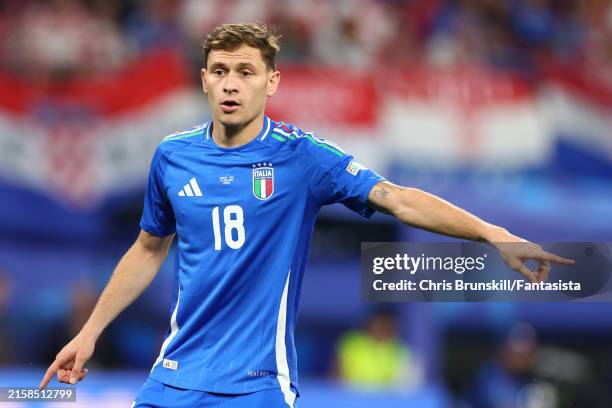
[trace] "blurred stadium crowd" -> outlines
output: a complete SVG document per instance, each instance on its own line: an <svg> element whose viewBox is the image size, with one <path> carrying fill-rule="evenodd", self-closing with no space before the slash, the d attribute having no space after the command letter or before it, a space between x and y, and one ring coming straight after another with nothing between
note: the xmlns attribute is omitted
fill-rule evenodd
<svg viewBox="0 0 612 408"><path fill-rule="evenodd" d="M302 90L289 96L299 99L306 127L320 104L345 135L342 145L373 162L376 154L390 157L379 170L394 181L425 188L533 240L612 240L612 147L608 125L612 113L612 2L603 0L0 0L0 219L0 367L44 366L82 326L115 264L137 232L147 159L163 134L138 134L191 126L190 119L204 117L205 101L181 94L186 87L197 93L203 35L222 22L261 21L275 24L282 35L279 59L285 88ZM534 306L522 304L409 304L379 310L359 300L359 242L364 241L441 240L377 216L366 224L340 211L324 212L318 224L305 284L297 343L302 378L334 379L363 388L419 389L437 383L464 408L515 407L529 408L582 407L610 407L612 319L606 305L550 304ZM173 275L172 254L152 286L101 338L92 368L149 370L167 325ZM48 187L68 173L64 188L77 188L76 176L89 180L91 167L97 169L102 200L80 207ZM581 79L562 83L581 90L576 100L549 91L551 66L579 70ZM467 165L495 164L483 185L480 173L465 172L464 154L478 144L483 150L468 157ZM181 64L187 61L187 86L170 59L147 59L151 54L179 55ZM438 165L431 174L413 172L405 162L416 157L417 164ZM492 109L492 125L473 126L481 110ZM473 137L481 127L485 135L509 129L497 139ZM151 96L142 89L157 89L157 80L171 91ZM388 77L387 71L416 68L405 77ZM329 109L326 103L337 97L344 109ZM278 94L275 111L289 100ZM450 68L451 76L426 71ZM77 92L61 87L79 81ZM580 88L593 77L598 85ZM317 77L319 67L331 69ZM132 95L146 95L134 103Z"/></svg>
<svg viewBox="0 0 612 408"><path fill-rule="evenodd" d="M1 0L0 5L0 61L3 66L17 73L41 80L69 75L83 75L116 69L142 53L157 47L180 49L200 65L199 45L204 34L220 23L246 20L268 22L276 25L283 36L280 61L285 63L316 64L361 68L393 64L428 63L439 66L454 64L476 64L533 75L541 63L552 60L570 64L580 63L599 68L612 62L612 8L607 0L339 0L293 0L280 2L268 0L203 1L197 0L49 0Z"/></svg>

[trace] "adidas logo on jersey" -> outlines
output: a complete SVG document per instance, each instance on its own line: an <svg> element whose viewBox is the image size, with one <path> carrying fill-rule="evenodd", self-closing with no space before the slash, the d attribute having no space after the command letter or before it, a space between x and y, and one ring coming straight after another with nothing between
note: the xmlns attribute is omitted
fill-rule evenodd
<svg viewBox="0 0 612 408"><path fill-rule="evenodd" d="M198 197L202 197L203 195L197 182L195 177L194 177L189 180L189 183L184 186L182 190L178 192L178 196L184 197L185 196L191 197L194 196Z"/></svg>

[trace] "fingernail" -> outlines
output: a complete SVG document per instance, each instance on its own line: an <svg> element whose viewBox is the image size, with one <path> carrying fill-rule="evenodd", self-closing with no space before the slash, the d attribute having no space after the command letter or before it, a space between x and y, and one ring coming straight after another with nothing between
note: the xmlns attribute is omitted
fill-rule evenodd
<svg viewBox="0 0 612 408"><path fill-rule="evenodd" d="M76 378L72 377L70 379L70 384L75 384L76 382Z"/></svg>

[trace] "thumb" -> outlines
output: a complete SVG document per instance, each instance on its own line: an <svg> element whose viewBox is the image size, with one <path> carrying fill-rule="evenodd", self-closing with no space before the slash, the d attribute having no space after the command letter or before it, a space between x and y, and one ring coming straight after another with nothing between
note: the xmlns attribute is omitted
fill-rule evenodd
<svg viewBox="0 0 612 408"><path fill-rule="evenodd" d="M85 358L80 354L77 354L76 356L74 365L71 371L70 380L70 384L75 384L78 380L83 366L85 362Z"/></svg>

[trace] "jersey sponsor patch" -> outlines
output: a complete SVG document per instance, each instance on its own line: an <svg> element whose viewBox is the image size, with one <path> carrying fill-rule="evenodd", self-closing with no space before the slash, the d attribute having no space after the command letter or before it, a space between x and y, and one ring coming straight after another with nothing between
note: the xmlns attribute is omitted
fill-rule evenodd
<svg viewBox="0 0 612 408"><path fill-rule="evenodd" d="M357 175L359 171L365 169L365 167L355 161L350 161L346 169L346 171L355 176Z"/></svg>
<svg viewBox="0 0 612 408"><path fill-rule="evenodd" d="M169 369L173 370L177 370L178 368L178 362L173 360L165 359L163 361L163 367Z"/></svg>

